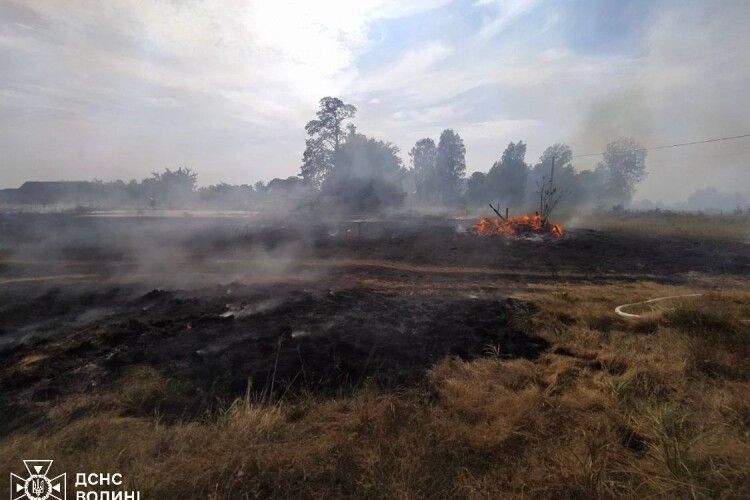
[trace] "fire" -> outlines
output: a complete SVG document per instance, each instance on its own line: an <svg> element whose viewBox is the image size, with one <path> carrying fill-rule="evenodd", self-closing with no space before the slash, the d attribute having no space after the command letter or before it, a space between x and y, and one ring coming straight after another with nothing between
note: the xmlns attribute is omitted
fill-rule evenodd
<svg viewBox="0 0 750 500"><path fill-rule="evenodd" d="M514 217L504 218L492 218L482 217L473 225L472 230L475 234L486 236L495 235L501 235L518 237L538 235L559 238L563 236L564 232L562 225L545 222L538 212L532 215L522 215Z"/></svg>

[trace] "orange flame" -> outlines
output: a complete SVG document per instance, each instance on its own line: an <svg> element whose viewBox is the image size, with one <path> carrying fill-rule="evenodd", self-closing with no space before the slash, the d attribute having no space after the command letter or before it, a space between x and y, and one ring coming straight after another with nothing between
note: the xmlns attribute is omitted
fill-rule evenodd
<svg viewBox="0 0 750 500"><path fill-rule="evenodd" d="M473 226L472 231L477 234L485 236L496 235L502 235L516 237L538 235L546 235L557 238L562 237L564 233L563 227L559 224L545 223L542 217L537 213L530 215L522 215L506 219L481 217Z"/></svg>

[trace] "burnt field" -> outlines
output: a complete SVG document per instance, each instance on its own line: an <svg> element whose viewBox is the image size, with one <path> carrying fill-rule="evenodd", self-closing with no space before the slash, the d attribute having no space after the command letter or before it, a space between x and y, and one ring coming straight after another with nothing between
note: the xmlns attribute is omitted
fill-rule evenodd
<svg viewBox="0 0 750 500"><path fill-rule="evenodd" d="M577 228L568 231L563 239L540 241L477 236L470 231L471 220L416 217L399 219L276 222L243 218L185 216L165 218L14 214L0 216L0 437L11 440L47 426L51 437L63 426L105 410L130 418L149 420L154 414L168 425L213 421L237 400L254 402L260 408L278 408L314 399L319 404L370 394L423 394L427 401L440 397L446 363L493 363L542 369L514 390L533 384L556 398L566 390L559 379L574 371L618 377L629 372L628 364L606 343L621 330L637 337L653 335L662 323L627 324L612 313L613 306L675 291L719 292L724 287L741 290L750 271L750 247L746 242ZM128 396L125 403L97 403L96 409L84 405L59 421L59 408L94 394L108 394L148 385L142 377L159 379L158 390ZM600 338L573 341L564 336L578 328ZM252 483L267 494L284 494L267 487Z"/></svg>
<svg viewBox="0 0 750 500"><path fill-rule="evenodd" d="M542 338L519 331L539 307L513 296L535 285L558 282L613 283L643 280L678 284L702 275L746 275L750 269L748 244L673 238L669 239L577 229L561 240L535 241L475 236L468 221L421 218L289 225L220 218L129 218L13 215L3 218L4 257L0 264L0 355L3 361L0 377L7 426L14 427L12 414L26 422L34 405L110 382L130 366L146 364L181 382L186 395L172 407L161 408L172 418L194 416L217 402L254 392L271 399L308 389L332 396L372 381L384 388L419 383L430 367L447 355L469 360L496 348L506 357L536 358L549 344Z"/></svg>

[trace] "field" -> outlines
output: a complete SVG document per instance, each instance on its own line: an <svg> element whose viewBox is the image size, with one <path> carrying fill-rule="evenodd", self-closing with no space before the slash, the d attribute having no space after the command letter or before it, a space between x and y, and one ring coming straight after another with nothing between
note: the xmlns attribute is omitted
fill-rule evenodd
<svg viewBox="0 0 750 500"><path fill-rule="evenodd" d="M116 471L145 498L361 498L640 497L748 498L750 491L750 229L747 217L655 215L582 219L558 241L512 240L471 234L471 220L418 216L363 220L272 220L234 216L114 217L62 214L0 214L0 466L16 472L24 458L51 458L61 471ZM703 294L627 309L644 317L629 320L613 313L616 306L666 295Z"/></svg>

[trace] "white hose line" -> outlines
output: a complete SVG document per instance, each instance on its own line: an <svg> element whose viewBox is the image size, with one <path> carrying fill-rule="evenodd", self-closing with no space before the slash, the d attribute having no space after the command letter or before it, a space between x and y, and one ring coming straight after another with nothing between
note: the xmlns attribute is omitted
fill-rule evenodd
<svg viewBox="0 0 750 500"><path fill-rule="evenodd" d="M669 296L660 297L651 299L645 301L621 305L615 308L615 313L620 316L625 318L634 319L643 318L644 315L628 313L623 311L623 309L633 306L653 303L671 299L702 296L702 293L694 293L690 294L686 294Z"/></svg>
<svg viewBox="0 0 750 500"><path fill-rule="evenodd" d="M58 275L35 277L29 277L6 279L0 280L0 285L32 282L51 281L76 280L81 280L99 277L97 274L68 274L66 275Z"/></svg>

